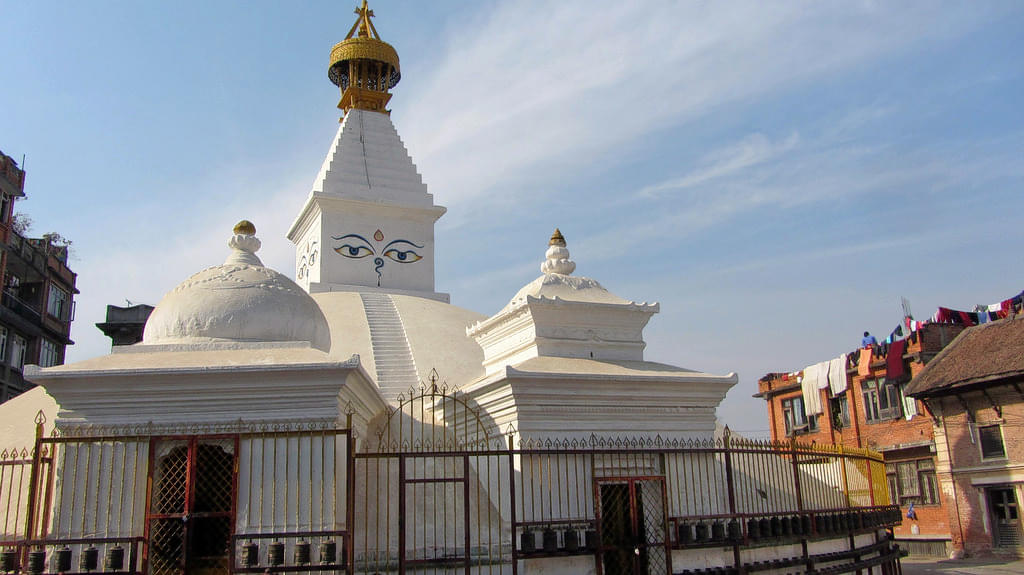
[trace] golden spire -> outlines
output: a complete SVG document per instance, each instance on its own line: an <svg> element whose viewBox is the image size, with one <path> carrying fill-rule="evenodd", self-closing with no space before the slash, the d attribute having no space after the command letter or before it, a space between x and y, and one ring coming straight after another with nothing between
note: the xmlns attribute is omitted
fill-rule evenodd
<svg viewBox="0 0 1024 575"><path fill-rule="evenodd" d="M564 247L566 246L566 242L564 237L558 228L556 228L549 241L549 246L559 246Z"/></svg>
<svg viewBox="0 0 1024 575"><path fill-rule="evenodd" d="M333 46L330 57L329 79L341 89L341 99L337 107L346 112L352 108L382 112L388 112L385 108L391 97L389 90L395 86L401 78L398 54L393 47L382 40L377 32L371 19L374 13L363 0L361 7L354 10L358 17L343 41Z"/></svg>

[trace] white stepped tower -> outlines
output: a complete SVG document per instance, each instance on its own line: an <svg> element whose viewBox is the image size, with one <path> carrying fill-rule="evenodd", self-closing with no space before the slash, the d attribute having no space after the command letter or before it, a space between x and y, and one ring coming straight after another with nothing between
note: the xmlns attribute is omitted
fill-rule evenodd
<svg viewBox="0 0 1024 575"><path fill-rule="evenodd" d="M448 295L434 292L434 224L446 211L444 207L435 205L393 124L385 107L391 96L388 90L400 80L397 52L378 37L365 4L346 39L332 48L329 78L343 91L339 106L345 114L309 196L286 236L296 245L296 282L309 292L346 291L397 293L448 301Z"/></svg>

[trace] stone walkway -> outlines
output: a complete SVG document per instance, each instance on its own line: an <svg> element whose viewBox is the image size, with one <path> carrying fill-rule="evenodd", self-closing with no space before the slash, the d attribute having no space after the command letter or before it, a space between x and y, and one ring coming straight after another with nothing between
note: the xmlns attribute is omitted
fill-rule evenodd
<svg viewBox="0 0 1024 575"><path fill-rule="evenodd" d="M990 558L957 560L911 559L905 558L901 562L904 575L920 575L934 573L945 575L991 575L1024 574L1024 560L1017 558Z"/></svg>

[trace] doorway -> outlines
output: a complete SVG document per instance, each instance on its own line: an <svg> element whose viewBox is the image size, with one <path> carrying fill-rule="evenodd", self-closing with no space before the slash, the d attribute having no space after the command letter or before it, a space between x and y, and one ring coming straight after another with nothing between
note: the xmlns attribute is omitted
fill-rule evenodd
<svg viewBox="0 0 1024 575"><path fill-rule="evenodd" d="M601 557L604 575L661 575L670 573L665 502L665 481L662 477L647 478L598 479L598 489L600 501Z"/></svg>
<svg viewBox="0 0 1024 575"><path fill-rule="evenodd" d="M145 555L149 573L153 575L211 575L228 574L230 569L229 551L235 516L235 455L237 451L237 438L211 439L194 437L185 439L153 440L150 475L152 483L147 519L147 543Z"/></svg>
<svg viewBox="0 0 1024 575"><path fill-rule="evenodd" d="M998 547L1020 547L1024 541L1022 537L1020 512L1016 496L1016 491L1013 486L1006 487L988 488L987 493L994 534L994 544Z"/></svg>

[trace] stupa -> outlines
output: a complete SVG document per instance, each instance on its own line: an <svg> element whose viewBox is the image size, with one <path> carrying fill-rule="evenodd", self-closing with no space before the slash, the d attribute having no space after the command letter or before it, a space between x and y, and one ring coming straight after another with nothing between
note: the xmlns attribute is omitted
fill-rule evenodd
<svg viewBox="0 0 1024 575"><path fill-rule="evenodd" d="M25 370L39 388L0 407L0 421L22 421L10 436L36 437L28 491L13 498L16 527L0 536L5 561L60 572L124 571L159 574L288 572L649 573L750 571L763 560L785 561L772 568L852 565L851 571L892 564L899 556L884 539L883 528L894 520L872 455L736 442L716 428L715 409L738 379L647 361L643 331L660 305L623 299L577 271L561 231L537 243L541 275L514 293L505 306L490 317L452 305L435 287L434 225L442 215L398 136L386 107L401 76L397 51L379 37L365 0L346 38L331 49L328 76L341 89L341 122L305 203L286 236L296 247L295 281L261 263L255 225L244 220L230 233L225 263L197 272L166 294L148 320L143 341L76 364Z"/></svg>

